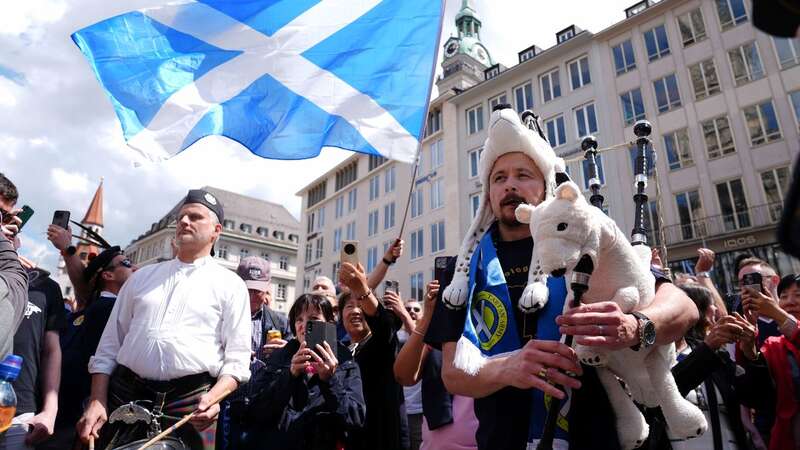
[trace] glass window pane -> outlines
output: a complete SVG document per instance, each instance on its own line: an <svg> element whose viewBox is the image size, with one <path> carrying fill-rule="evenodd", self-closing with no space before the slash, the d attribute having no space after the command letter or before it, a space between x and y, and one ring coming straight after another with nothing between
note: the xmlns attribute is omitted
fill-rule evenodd
<svg viewBox="0 0 800 450"><path fill-rule="evenodd" d="M629 70L635 67L635 58L631 41L629 40L623 43L623 47L626 64Z"/></svg>
<svg viewBox="0 0 800 450"><path fill-rule="evenodd" d="M719 81L717 77L716 70L714 65L713 60L708 60L702 63L703 70L705 74L706 84L709 91L709 96L719 92L720 88Z"/></svg>
<svg viewBox="0 0 800 450"><path fill-rule="evenodd" d="M576 121L578 129L578 136L581 137L588 135L586 128L585 121L584 108L580 108L576 110Z"/></svg>
<svg viewBox="0 0 800 450"><path fill-rule="evenodd" d="M573 91L581 86L580 81L580 76L578 64L577 62L574 62L569 65L569 70L571 78L572 86Z"/></svg>
<svg viewBox="0 0 800 450"><path fill-rule="evenodd" d="M760 105L761 112L766 128L766 133L769 140L772 140L780 138L780 131L777 118L772 102L770 101Z"/></svg>
<svg viewBox="0 0 800 450"><path fill-rule="evenodd" d="M658 52L656 45L656 42L653 30L649 30L644 33L645 42L648 55L649 59L652 60L655 58Z"/></svg>
<svg viewBox="0 0 800 450"><path fill-rule="evenodd" d="M612 51L615 65L616 73L619 74L625 72L625 63L623 57L623 51L620 44L617 46L613 47Z"/></svg>
<svg viewBox="0 0 800 450"><path fill-rule="evenodd" d="M598 133L597 121L596 117L594 104L587 106L587 114L589 130L589 133Z"/></svg>
<svg viewBox="0 0 800 450"><path fill-rule="evenodd" d="M748 227L751 225L747 201L743 188L742 180L737 179L730 182L730 186L734 207L737 213L737 217L736 217L739 227Z"/></svg>
<svg viewBox="0 0 800 450"><path fill-rule="evenodd" d="M728 0L716 0L717 6L717 10L720 22L722 25L723 29L725 29L727 25L731 23L733 19L728 5Z"/></svg>
<svg viewBox="0 0 800 450"><path fill-rule="evenodd" d="M680 97L676 77L674 74L666 77L666 83L667 91L671 107L676 107L680 105Z"/></svg>
<svg viewBox="0 0 800 450"><path fill-rule="evenodd" d="M534 105L533 98L532 84L528 82L524 87L526 101L525 105L526 109L532 109Z"/></svg>
<svg viewBox="0 0 800 450"><path fill-rule="evenodd" d="M758 145L764 143L764 135L759 116L755 107L748 107L743 111L750 136L751 142L754 145Z"/></svg>
<svg viewBox="0 0 800 450"><path fill-rule="evenodd" d="M643 102L641 93L640 89L637 89L632 92L632 99L634 107L635 115L634 120L640 120L644 118L645 114Z"/></svg>
<svg viewBox="0 0 800 450"><path fill-rule="evenodd" d="M763 77L763 68L758 52L757 47L753 42L745 47L745 53L749 66L752 79L757 79Z"/></svg>
<svg viewBox="0 0 800 450"><path fill-rule="evenodd" d="M667 94L665 88L664 79L654 81L654 85L656 96L657 104L659 112L663 112L669 109L669 103L667 98Z"/></svg>
<svg viewBox="0 0 800 450"><path fill-rule="evenodd" d="M550 101L552 97L551 96L550 78L548 74L542 77L542 80L543 101L546 102Z"/></svg>
<svg viewBox="0 0 800 450"><path fill-rule="evenodd" d="M696 9L690 13L691 17L692 24L694 28L695 34L696 39L698 40L705 36L705 26L703 21L703 17L700 9Z"/></svg>
<svg viewBox="0 0 800 450"><path fill-rule="evenodd" d="M668 40L664 25L660 25L662 26L656 27L656 33L658 41L658 45L660 54L660 56L664 56L670 53Z"/></svg>
<svg viewBox="0 0 800 450"><path fill-rule="evenodd" d="M566 139L565 126L563 117L560 117L556 120L557 124L559 141L559 145L566 143Z"/></svg>
<svg viewBox="0 0 800 450"><path fill-rule="evenodd" d="M667 153L668 165L671 170L678 169L681 167L679 154L676 148L676 142L674 134L664 135L665 148Z"/></svg>
<svg viewBox="0 0 800 450"><path fill-rule="evenodd" d="M591 83L590 71L589 68L588 58L582 58L580 61L581 72L582 78L582 85L586 85Z"/></svg>
<svg viewBox="0 0 800 450"><path fill-rule="evenodd" d="M689 16L687 15L683 15L678 18L678 24L684 46L694 42L695 40Z"/></svg>
<svg viewBox="0 0 800 450"><path fill-rule="evenodd" d="M549 143L553 146L556 146L557 144L555 132L555 122L553 121L548 121L546 125Z"/></svg>
<svg viewBox="0 0 800 450"><path fill-rule="evenodd" d="M550 74L550 80L552 84L553 90L553 98L561 97L560 78L560 74L558 70L555 71Z"/></svg>
<svg viewBox="0 0 800 450"><path fill-rule="evenodd" d="M716 184L716 188L724 224L726 231L731 231L736 229L736 221L735 221L733 205L730 198L730 195L727 183Z"/></svg>

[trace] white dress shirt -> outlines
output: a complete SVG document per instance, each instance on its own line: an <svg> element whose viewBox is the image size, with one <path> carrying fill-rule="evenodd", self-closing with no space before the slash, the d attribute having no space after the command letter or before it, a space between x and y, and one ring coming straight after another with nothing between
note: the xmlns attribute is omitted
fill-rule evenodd
<svg viewBox="0 0 800 450"><path fill-rule="evenodd" d="M212 376L230 375L241 383L249 379L251 327L248 292L244 282L233 272L221 266L209 256L185 264L177 259L143 267L131 276L120 291L95 354L89 362L89 373L111 374L118 364L122 364L143 378L154 380L170 380L189 375L207 372Z"/></svg>

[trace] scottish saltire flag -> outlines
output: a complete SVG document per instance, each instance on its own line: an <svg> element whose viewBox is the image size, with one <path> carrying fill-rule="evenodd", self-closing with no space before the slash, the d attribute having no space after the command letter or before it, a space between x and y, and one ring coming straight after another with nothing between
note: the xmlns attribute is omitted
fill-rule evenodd
<svg viewBox="0 0 800 450"><path fill-rule="evenodd" d="M323 146L337 147L412 163L422 131L436 58L444 0L192 0L119 15L80 30L72 35L111 99L128 144L154 161L175 155L207 135L222 135L237 141L261 157L279 159L301 159L317 156Z"/></svg>

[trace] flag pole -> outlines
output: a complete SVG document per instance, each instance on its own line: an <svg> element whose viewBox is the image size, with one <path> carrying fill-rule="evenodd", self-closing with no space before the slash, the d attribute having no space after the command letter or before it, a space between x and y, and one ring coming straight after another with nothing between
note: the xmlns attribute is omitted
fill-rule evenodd
<svg viewBox="0 0 800 450"><path fill-rule="evenodd" d="M420 164L422 148L422 141L426 136L428 124L428 116L430 108L431 98L433 87L433 81L436 74L436 69L439 57L439 50L444 20L444 14L446 7L446 0L442 0L441 3L439 29L438 33L439 37L436 41L434 53L435 53L434 63L431 68L430 78L431 82L429 89L423 117L423 124L419 139L418 144L407 200L398 236L394 243L398 243L402 238L407 221L408 212L414 189L416 185L416 179Z"/></svg>

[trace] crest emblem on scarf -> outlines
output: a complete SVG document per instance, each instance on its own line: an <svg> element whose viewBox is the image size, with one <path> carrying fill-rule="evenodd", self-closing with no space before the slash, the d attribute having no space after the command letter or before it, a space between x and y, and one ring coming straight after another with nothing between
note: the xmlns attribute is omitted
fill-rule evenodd
<svg viewBox="0 0 800 450"><path fill-rule="evenodd" d="M487 291L482 291L476 294L475 301L475 306L472 311L472 318L480 345L486 351L490 350L502 339L508 327L508 312L503 303L498 297Z"/></svg>

